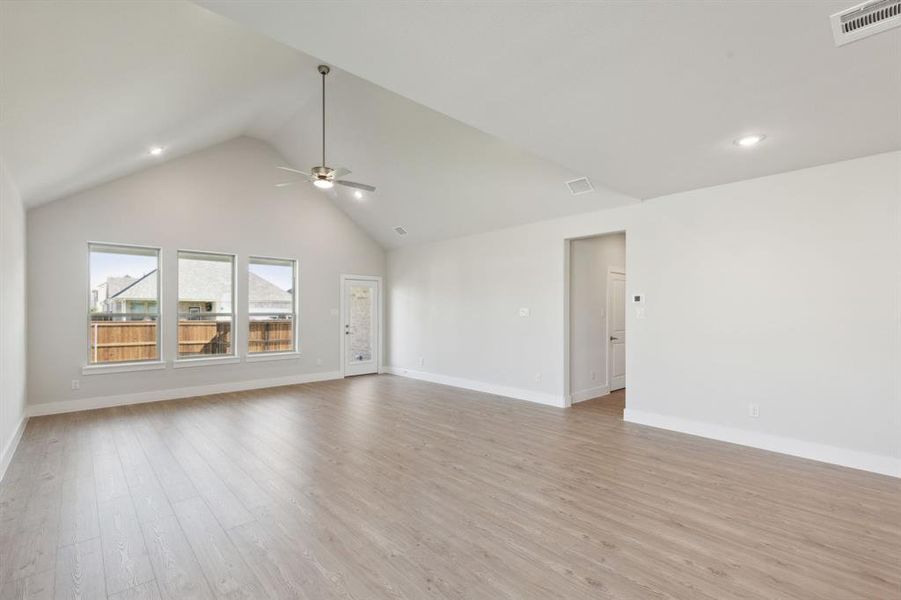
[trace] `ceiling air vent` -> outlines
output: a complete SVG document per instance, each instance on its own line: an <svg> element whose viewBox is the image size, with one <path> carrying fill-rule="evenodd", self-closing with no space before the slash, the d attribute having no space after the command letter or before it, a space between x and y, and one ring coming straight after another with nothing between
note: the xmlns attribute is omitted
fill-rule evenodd
<svg viewBox="0 0 901 600"><path fill-rule="evenodd" d="M406 229L401 226L397 226L393 228L396 233L400 236L404 236L408 233Z"/></svg>
<svg viewBox="0 0 901 600"><path fill-rule="evenodd" d="M591 183L587 177L583 177L566 182L566 184L573 195L578 195L588 193L594 191L594 189Z"/></svg>
<svg viewBox="0 0 901 600"><path fill-rule="evenodd" d="M901 0L872 0L832 15L830 19L836 46L840 46L901 25Z"/></svg>

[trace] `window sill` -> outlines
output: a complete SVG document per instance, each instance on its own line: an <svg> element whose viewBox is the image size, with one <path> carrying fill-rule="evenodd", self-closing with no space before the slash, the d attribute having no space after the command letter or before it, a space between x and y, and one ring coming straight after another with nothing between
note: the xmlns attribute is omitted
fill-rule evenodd
<svg viewBox="0 0 901 600"><path fill-rule="evenodd" d="M148 361L144 362L134 362L112 363L89 365L82 366L82 375L88 375L106 374L117 373L165 369L166 365L165 361Z"/></svg>
<svg viewBox="0 0 901 600"><path fill-rule="evenodd" d="M301 352L280 352L247 354L245 358L246 362L257 362L279 360L301 359Z"/></svg>
<svg viewBox="0 0 901 600"><path fill-rule="evenodd" d="M224 356L222 357L199 358L181 359L176 359L173 363L173 368L184 368L206 366L211 366L240 363L241 361L240 357L236 356Z"/></svg>

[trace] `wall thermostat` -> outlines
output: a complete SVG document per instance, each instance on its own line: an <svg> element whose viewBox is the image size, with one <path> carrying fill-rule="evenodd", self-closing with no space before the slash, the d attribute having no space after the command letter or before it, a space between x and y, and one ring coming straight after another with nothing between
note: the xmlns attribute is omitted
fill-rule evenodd
<svg viewBox="0 0 901 600"><path fill-rule="evenodd" d="M645 297L643 293L636 293L632 294L632 302L635 304L643 304L645 300Z"/></svg>

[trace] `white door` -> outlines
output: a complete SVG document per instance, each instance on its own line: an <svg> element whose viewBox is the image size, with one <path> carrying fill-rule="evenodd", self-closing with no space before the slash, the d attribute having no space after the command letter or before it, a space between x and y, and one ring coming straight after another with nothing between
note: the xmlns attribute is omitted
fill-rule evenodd
<svg viewBox="0 0 901 600"><path fill-rule="evenodd" d="M348 279L343 282L343 355L345 376L378 373L379 357L379 330L380 326L379 287L378 281L365 279Z"/></svg>
<svg viewBox="0 0 901 600"><path fill-rule="evenodd" d="M626 387L625 353L626 334L625 327L626 281L625 274L610 272L608 276L607 320L608 342L608 379L610 392Z"/></svg>

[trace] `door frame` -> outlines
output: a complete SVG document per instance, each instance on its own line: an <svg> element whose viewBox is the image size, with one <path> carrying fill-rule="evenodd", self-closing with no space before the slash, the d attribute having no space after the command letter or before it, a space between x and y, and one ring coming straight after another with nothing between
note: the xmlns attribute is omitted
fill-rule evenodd
<svg viewBox="0 0 901 600"><path fill-rule="evenodd" d="M357 280L372 281L376 283L377 293L377 302L378 334L376 344L377 359L376 357L377 375L384 372L383 362L384 350L384 321L385 309L383 297L384 293L383 276L378 276L347 274L339 274L339 313L338 318L339 354L339 371L341 379L346 377L345 344L344 322L346 309L344 291L347 280Z"/></svg>
<svg viewBox="0 0 901 600"><path fill-rule="evenodd" d="M597 231L563 238L562 252L563 256L563 293L562 297L563 329L563 407L568 408L573 406L571 355L571 298L572 276L571 270L572 252L572 245L574 241L592 238L612 234L622 233L626 235L626 267L631 260L629 227L618 227L609 230ZM626 319L628 325L630 320L628 308ZM629 396L626 396L626 407L628 410Z"/></svg>
<svg viewBox="0 0 901 600"><path fill-rule="evenodd" d="M628 280L625 267L618 267L608 266L606 276L605 320L605 343L607 344L606 359L606 386L609 394L612 390L612 384L610 366L612 356L610 338L610 310L611 306L610 297L611 287L610 285L613 275L622 275L626 282L626 290L624 290L624 313L628 313L627 305L628 294L627 290ZM624 343L628 343L628 334L626 340Z"/></svg>

